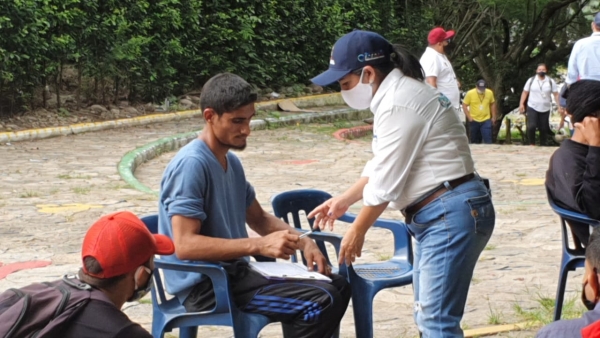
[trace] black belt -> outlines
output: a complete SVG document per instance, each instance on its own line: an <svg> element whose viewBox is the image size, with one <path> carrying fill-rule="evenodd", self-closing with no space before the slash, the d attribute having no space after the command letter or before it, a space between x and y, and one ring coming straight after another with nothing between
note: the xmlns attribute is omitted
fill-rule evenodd
<svg viewBox="0 0 600 338"><path fill-rule="evenodd" d="M406 208L402 212L404 216L408 218L407 214L408 215L413 215L415 214L424 207L444 193L448 191L447 185L442 184L435 190L426 197L417 203ZM448 182L451 188L455 188L469 181L475 177L475 173L471 173L466 175ZM411 222L407 220L407 222Z"/></svg>

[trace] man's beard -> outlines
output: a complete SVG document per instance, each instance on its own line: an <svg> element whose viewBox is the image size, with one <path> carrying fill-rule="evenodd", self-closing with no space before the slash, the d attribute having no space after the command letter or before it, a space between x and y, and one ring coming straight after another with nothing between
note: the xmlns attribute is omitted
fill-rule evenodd
<svg viewBox="0 0 600 338"><path fill-rule="evenodd" d="M217 138L217 141L223 146L235 151L242 151L246 148L247 144L248 143L244 143L244 144L240 146L227 143L224 142Z"/></svg>

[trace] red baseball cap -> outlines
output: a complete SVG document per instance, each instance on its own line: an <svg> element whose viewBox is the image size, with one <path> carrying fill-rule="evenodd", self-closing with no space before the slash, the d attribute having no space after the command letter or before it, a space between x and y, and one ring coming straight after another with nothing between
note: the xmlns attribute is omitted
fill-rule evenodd
<svg viewBox="0 0 600 338"><path fill-rule="evenodd" d="M89 273L83 263L83 269L86 274L104 279L122 275L132 271L146 262L155 254L164 255L174 254L174 245L171 239L164 235L152 234L138 217L129 211L123 211L103 216L89 228L84 238L82 249L82 261L87 257L93 257L98 261L103 271L98 274Z"/></svg>
<svg viewBox="0 0 600 338"><path fill-rule="evenodd" d="M451 38L454 37L455 33L453 30L445 31L444 30L444 29L440 27L436 27L429 32L428 37L428 41L430 45L434 45L435 44Z"/></svg>

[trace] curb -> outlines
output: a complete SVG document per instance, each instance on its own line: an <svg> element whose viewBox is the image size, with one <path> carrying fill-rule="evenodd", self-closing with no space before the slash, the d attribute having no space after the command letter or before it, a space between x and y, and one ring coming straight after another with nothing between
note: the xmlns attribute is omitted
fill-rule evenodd
<svg viewBox="0 0 600 338"><path fill-rule="evenodd" d="M135 172L138 166L164 153L178 149L197 137L202 130L176 135L159 139L130 151L124 155L118 165L118 171L123 180L133 188L142 192L157 195L158 193L142 183L135 177ZM371 115L370 110L364 110L360 111L348 108L344 108L326 112L314 113L307 113L279 118L267 118L264 120L257 120L251 121L251 130L261 130L282 127L287 125L291 125L321 121L327 122L340 118L344 118L350 120L362 119Z"/></svg>
<svg viewBox="0 0 600 338"><path fill-rule="evenodd" d="M180 112L148 115L130 118L98 122L82 123L64 126L34 129L12 132L0 132L0 143L13 142L48 138L53 137L62 136L129 126L137 126L161 122L191 118L202 115L202 110L191 110ZM277 110L277 104L285 100L291 100L299 108L341 104L345 104L339 92L331 94L326 94L260 102L256 103L256 110Z"/></svg>
<svg viewBox="0 0 600 338"><path fill-rule="evenodd" d="M351 141L352 139L359 138L365 136L368 132L373 130L372 124L367 126L359 126L345 129L341 129L335 132L333 135L335 138L341 141Z"/></svg>

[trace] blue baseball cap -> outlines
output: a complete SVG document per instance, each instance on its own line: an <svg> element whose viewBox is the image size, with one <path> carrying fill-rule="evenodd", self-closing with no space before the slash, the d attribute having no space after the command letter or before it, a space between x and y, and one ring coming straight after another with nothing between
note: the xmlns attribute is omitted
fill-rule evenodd
<svg viewBox="0 0 600 338"><path fill-rule="evenodd" d="M594 22L596 26L600 27L600 12L596 13L596 14L594 18Z"/></svg>
<svg viewBox="0 0 600 338"><path fill-rule="evenodd" d="M376 65L390 63L391 61L390 57L394 50L392 44L380 35L376 33L368 31L355 30L341 37L333 46L328 70L311 79L312 82L321 86L325 86L338 81L353 71L364 67L368 65Z"/></svg>

